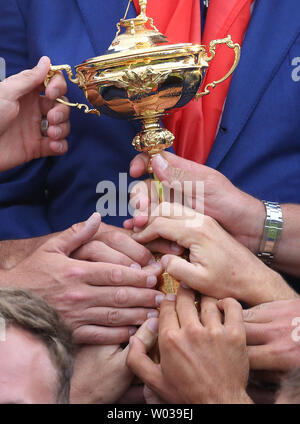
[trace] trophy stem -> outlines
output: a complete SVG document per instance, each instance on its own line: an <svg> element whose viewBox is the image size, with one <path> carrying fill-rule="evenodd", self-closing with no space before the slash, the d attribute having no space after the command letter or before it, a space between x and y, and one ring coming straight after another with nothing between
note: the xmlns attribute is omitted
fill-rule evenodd
<svg viewBox="0 0 300 424"><path fill-rule="evenodd" d="M160 123L160 119L163 115L163 113L150 111L152 112L145 113L139 117L142 121L143 126L141 132L137 134L132 143L136 150L140 152L146 152L150 155L150 160L148 166L148 172L153 173L152 165L151 164L152 158L163 150L171 147L175 138L173 134L168 130L162 127Z"/></svg>

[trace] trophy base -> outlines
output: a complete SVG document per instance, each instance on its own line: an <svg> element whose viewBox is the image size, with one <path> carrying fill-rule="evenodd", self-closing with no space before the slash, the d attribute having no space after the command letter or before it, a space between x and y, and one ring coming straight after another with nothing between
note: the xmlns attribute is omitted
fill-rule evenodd
<svg viewBox="0 0 300 424"><path fill-rule="evenodd" d="M160 125L160 118L164 115L164 111L157 112L149 111L148 113L144 113L138 118L142 120L143 128L141 132L137 134L132 143L136 150L140 152L147 152L150 157L148 168L148 173L153 173L151 162L152 158L163 150L171 147L175 138L173 134L168 130L164 128Z"/></svg>

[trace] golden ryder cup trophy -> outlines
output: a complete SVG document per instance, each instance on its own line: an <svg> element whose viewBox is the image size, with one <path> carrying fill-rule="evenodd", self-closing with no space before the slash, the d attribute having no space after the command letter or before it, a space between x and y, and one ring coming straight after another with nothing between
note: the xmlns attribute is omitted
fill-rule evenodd
<svg viewBox="0 0 300 424"><path fill-rule="evenodd" d="M170 44L164 35L154 26L153 19L149 18L146 13L147 0L139 0L141 12L135 19L126 19L130 4L130 0L124 17L117 25L117 34L111 45L103 55L86 60L81 64L75 66L76 72L74 77L71 67L67 65L52 66L45 82L46 86L57 71L65 70L71 82L78 85L83 91L93 110L84 104L66 102L62 99L56 100L68 106L84 109L85 113L105 114L113 118L119 119L138 120L142 122L142 130L135 137L132 144L138 152L147 152L150 157L148 171L152 174L151 158L164 149L171 147L175 136L169 131L161 126L160 120L174 109L183 107L193 100L209 94L211 88L224 81L232 74L238 64L240 56L240 46L233 43L230 36L223 39L211 41L208 53L205 46L191 43L179 44ZM216 47L220 44L225 44L234 51L235 55L233 66L222 79L208 83L203 91L199 91L204 78L205 72L216 53ZM165 272L160 279L159 288L165 293L176 293L179 284Z"/></svg>

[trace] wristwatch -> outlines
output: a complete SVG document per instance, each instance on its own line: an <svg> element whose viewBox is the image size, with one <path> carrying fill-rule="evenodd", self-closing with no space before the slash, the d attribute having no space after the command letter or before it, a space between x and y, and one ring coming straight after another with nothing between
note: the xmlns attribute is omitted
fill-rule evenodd
<svg viewBox="0 0 300 424"><path fill-rule="evenodd" d="M263 235L258 256L263 262L269 266L271 265L273 261L276 248L282 231L283 225L282 211L279 203L273 202L263 201L266 211L266 216Z"/></svg>

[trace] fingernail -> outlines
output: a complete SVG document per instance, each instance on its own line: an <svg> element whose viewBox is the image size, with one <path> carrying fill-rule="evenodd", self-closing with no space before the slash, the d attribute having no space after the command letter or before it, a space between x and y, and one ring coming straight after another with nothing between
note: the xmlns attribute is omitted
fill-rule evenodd
<svg viewBox="0 0 300 424"><path fill-rule="evenodd" d="M164 171L168 166L168 162L162 157L163 156L159 154L155 156L154 156L152 160L152 164L157 166L161 171Z"/></svg>
<svg viewBox="0 0 300 424"><path fill-rule="evenodd" d="M50 145L51 149L56 152L58 152L58 153L63 151L63 143L59 142L51 142Z"/></svg>
<svg viewBox="0 0 300 424"><path fill-rule="evenodd" d="M64 114L61 112L55 112L54 117L54 123L57 124L62 123L64 119Z"/></svg>
<svg viewBox="0 0 300 424"><path fill-rule="evenodd" d="M146 282L148 288L155 286L157 282L157 277L152 275L150 276L148 276L147 279L147 284Z"/></svg>
<svg viewBox="0 0 300 424"><path fill-rule="evenodd" d="M174 242L172 243L171 243L170 247L171 251L176 252L174 253L179 253L183 250L182 249L179 245L178 247L178 244Z"/></svg>
<svg viewBox="0 0 300 424"><path fill-rule="evenodd" d="M61 137L62 133L62 129L59 127L55 127L54 134L55 138L57 138Z"/></svg>
<svg viewBox="0 0 300 424"><path fill-rule="evenodd" d="M97 212L96 212L92 214L86 222L86 225L93 226L99 226L101 219L101 215Z"/></svg>
<svg viewBox="0 0 300 424"><path fill-rule="evenodd" d="M146 324L148 328L152 333L157 334L158 334L158 330L159 322L158 318L152 318L146 323L148 324Z"/></svg>
<svg viewBox="0 0 300 424"><path fill-rule="evenodd" d="M156 310L151 312L150 311L147 315L147 318L157 318L159 316L159 312Z"/></svg>
<svg viewBox="0 0 300 424"><path fill-rule="evenodd" d="M168 293L166 296L166 299L169 301L175 301L176 300L176 296L177 295L173 294Z"/></svg>
<svg viewBox="0 0 300 424"><path fill-rule="evenodd" d="M156 263L156 262L155 258L151 258L147 265L151 265L155 263Z"/></svg>
<svg viewBox="0 0 300 424"><path fill-rule="evenodd" d="M133 329L132 327L129 331L129 335L131 336L133 335L137 332L137 328L135 326Z"/></svg>
<svg viewBox="0 0 300 424"><path fill-rule="evenodd" d="M162 303L165 298L165 296L163 295L157 295L155 299L156 303L157 306L158 304L158 306Z"/></svg>
<svg viewBox="0 0 300 424"><path fill-rule="evenodd" d="M189 289L189 286L184 283L181 283L181 287L183 287L185 289Z"/></svg>
<svg viewBox="0 0 300 424"><path fill-rule="evenodd" d="M161 264L164 269L166 269L168 264L169 259L168 256L164 256L161 260Z"/></svg>
<svg viewBox="0 0 300 424"><path fill-rule="evenodd" d="M42 68L47 64L49 63L48 57L44 56L42 57L41 57L37 65L38 68Z"/></svg>
<svg viewBox="0 0 300 424"><path fill-rule="evenodd" d="M132 345L133 341L133 337L130 337L129 340L129 345Z"/></svg>
<svg viewBox="0 0 300 424"><path fill-rule="evenodd" d="M141 270L141 265L137 263L132 263L130 266L131 268Z"/></svg>
<svg viewBox="0 0 300 424"><path fill-rule="evenodd" d="M137 233L141 232L141 228L140 228L136 226L134 226L133 229L134 232Z"/></svg>

